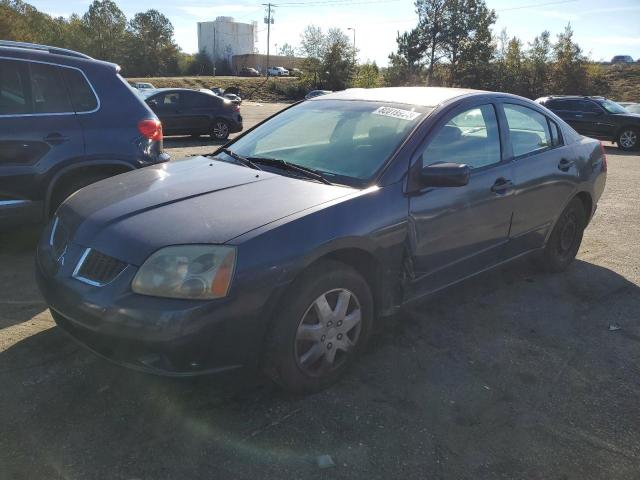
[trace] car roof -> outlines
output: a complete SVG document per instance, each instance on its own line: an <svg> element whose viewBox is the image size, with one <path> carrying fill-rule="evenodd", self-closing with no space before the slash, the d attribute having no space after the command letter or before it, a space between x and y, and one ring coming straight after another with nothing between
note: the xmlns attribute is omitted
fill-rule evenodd
<svg viewBox="0 0 640 480"><path fill-rule="evenodd" d="M479 90L457 88L435 87L387 87L385 88L373 88L369 89L359 88L354 88L328 94L311 99L310 101L347 100L373 101L378 102L407 104L433 107L456 97L479 93L491 93Z"/></svg>

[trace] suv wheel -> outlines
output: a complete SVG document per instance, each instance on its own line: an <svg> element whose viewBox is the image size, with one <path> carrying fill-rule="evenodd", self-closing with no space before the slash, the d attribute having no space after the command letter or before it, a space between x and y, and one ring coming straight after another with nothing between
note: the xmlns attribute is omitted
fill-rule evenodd
<svg viewBox="0 0 640 480"><path fill-rule="evenodd" d="M229 135L229 127L228 123L224 120L220 119L216 119L213 124L211 132L211 137L217 140L226 140Z"/></svg>
<svg viewBox="0 0 640 480"><path fill-rule="evenodd" d="M638 146L640 133L638 131L632 128L624 128L619 134L617 139L617 143L619 148L626 151L635 149Z"/></svg>
<svg viewBox="0 0 640 480"><path fill-rule="evenodd" d="M269 337L266 354L266 374L286 390L297 393L308 393L322 390L337 381L353 363L367 343L373 320L373 300L368 284L355 270L339 262L327 261L313 267L284 295L280 308L276 311L274 324Z"/></svg>

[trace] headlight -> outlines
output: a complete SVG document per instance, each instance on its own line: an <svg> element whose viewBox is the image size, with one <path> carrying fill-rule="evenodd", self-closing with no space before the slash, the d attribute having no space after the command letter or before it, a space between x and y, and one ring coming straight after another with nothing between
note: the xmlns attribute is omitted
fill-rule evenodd
<svg viewBox="0 0 640 480"><path fill-rule="evenodd" d="M139 269L132 283L132 290L139 294L162 297L196 299L212 299L227 296L235 266L236 249L230 246L208 245L183 245L163 248L152 254Z"/></svg>

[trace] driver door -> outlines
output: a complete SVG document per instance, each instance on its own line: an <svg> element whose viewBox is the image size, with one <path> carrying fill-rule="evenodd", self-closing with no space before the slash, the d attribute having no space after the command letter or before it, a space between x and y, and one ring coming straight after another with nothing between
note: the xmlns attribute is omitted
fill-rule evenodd
<svg viewBox="0 0 640 480"><path fill-rule="evenodd" d="M471 174L467 185L459 187L428 187L413 193L409 198L410 250L414 274L409 296L417 296L437 290L468 276L488 268L502 260L502 253L508 241L513 209L512 187L513 169L512 162L503 160L497 110L492 103L459 107L442 120L429 136L424 147L418 154L412 173L420 172L422 168L437 163L448 163L467 164L471 169Z"/></svg>

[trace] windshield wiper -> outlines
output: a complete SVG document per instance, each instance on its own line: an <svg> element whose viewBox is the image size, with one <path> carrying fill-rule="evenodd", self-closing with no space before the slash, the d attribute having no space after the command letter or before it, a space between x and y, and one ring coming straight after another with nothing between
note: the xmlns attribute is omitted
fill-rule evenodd
<svg viewBox="0 0 640 480"><path fill-rule="evenodd" d="M240 155L227 148L224 148L220 151L231 157L239 163L247 167L252 169L261 170L259 166L251 160Z"/></svg>
<svg viewBox="0 0 640 480"><path fill-rule="evenodd" d="M290 171L299 173L307 177L321 182L328 185L333 185L333 183L326 179L324 175L318 171L313 169L279 159L264 157L249 157L247 160L257 163L274 166Z"/></svg>

